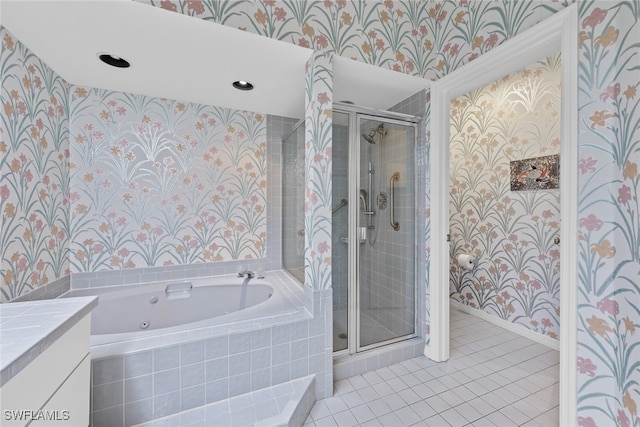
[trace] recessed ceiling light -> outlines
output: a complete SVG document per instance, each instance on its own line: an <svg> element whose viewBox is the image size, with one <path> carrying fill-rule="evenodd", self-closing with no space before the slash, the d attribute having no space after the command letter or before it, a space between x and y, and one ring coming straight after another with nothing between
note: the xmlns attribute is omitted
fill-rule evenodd
<svg viewBox="0 0 640 427"><path fill-rule="evenodd" d="M239 90L248 91L253 89L255 87L249 82L241 80L240 80L232 83L233 87Z"/></svg>
<svg viewBox="0 0 640 427"><path fill-rule="evenodd" d="M109 54L99 54L99 59L103 62L111 66L119 68L128 68L132 65L128 61L120 57Z"/></svg>

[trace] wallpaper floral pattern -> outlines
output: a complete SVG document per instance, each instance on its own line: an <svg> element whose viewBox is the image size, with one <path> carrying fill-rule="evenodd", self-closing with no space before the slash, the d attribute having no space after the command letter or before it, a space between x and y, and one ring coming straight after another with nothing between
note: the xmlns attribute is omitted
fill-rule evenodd
<svg viewBox="0 0 640 427"><path fill-rule="evenodd" d="M562 7L559 3L547 0L518 2L504 0L496 1L476 1L378 0L259 0L136 0L144 3L255 33L319 51L330 53L401 72L430 79L438 78L491 49L510 37L530 27Z"/></svg>
<svg viewBox="0 0 640 427"><path fill-rule="evenodd" d="M504 0L483 2L462 0L431 1L425 0L378 1L364 0L262 0L258 1L250 0L136 0L143 3L306 47L325 53L334 54L404 73L434 80L459 67L563 8L564 4L548 0L517 2ZM426 210L426 278L429 270L429 206ZM424 158L428 165L428 148ZM427 312L427 336L429 328ZM428 116L424 124L428 126Z"/></svg>
<svg viewBox="0 0 640 427"><path fill-rule="evenodd" d="M637 329L640 323L638 246L640 231L638 220L638 115L637 86L639 22L638 2L579 1L580 15L580 127L580 253L578 285L580 294L579 321L579 423L584 426L605 425L638 425L639 367L630 354L639 347ZM159 6L286 41L430 79L445 75L567 5L559 2L467 1L324 1L310 2L284 1L202 1L152 0Z"/></svg>
<svg viewBox="0 0 640 427"><path fill-rule="evenodd" d="M331 267L332 175L332 78L333 74L331 56L323 53L315 53L306 64L305 96L306 100L305 123L305 202L304 210L305 216L305 284L315 289L331 289Z"/></svg>
<svg viewBox="0 0 640 427"><path fill-rule="evenodd" d="M580 4L579 39L580 52L579 73L579 119L580 123L579 160L580 191L579 196L579 286L578 339L579 425L586 427L611 425L626 426L640 426L638 407L640 403L640 333L640 215L640 112L638 101L638 88L640 84L640 4L636 2L587 2Z"/></svg>
<svg viewBox="0 0 640 427"><path fill-rule="evenodd" d="M71 265L74 273L140 267L263 258L265 254L266 228L266 118L260 114L89 88L73 86L71 90L71 162L70 166L71 192Z"/></svg>
<svg viewBox="0 0 640 427"><path fill-rule="evenodd" d="M559 234L560 192L556 190L510 192L510 161L560 153L560 115L561 57L557 55L458 98L452 102L451 123L450 206L451 256L453 260L450 276L450 290L453 298L465 304L557 339L559 334L560 283L559 270L559 246L552 240ZM462 252L476 256L479 264L472 271L461 269L455 257Z"/></svg>
<svg viewBox="0 0 640 427"><path fill-rule="evenodd" d="M68 123L68 84L32 53L6 29L0 27L0 36L2 47L0 54L0 74L2 81L0 100L2 106L0 132L0 251L1 256L0 271L2 278L0 301L4 302L69 274L69 234Z"/></svg>
<svg viewBox="0 0 640 427"><path fill-rule="evenodd" d="M640 153L638 149L638 73L640 57L640 5L634 1L607 2L586 0L579 2L580 32L576 36L580 44L580 118L579 149L580 155L579 276L576 280L580 295L578 314L580 326L578 338L579 406L578 421L581 426L639 425L637 406L639 399L640 369L635 355L639 347L640 307L638 300L640 276L638 206L638 168ZM430 79L443 76L563 8L566 3L550 1L467 1L387 0L383 1L209 0L141 0L157 6L293 43ZM2 187L5 183L9 148L16 145L8 136L6 126L19 106L4 89L10 80L17 87L25 74L23 61L11 62L9 44L20 45L3 31L2 72L2 145L7 151L3 152ZM41 75L43 87L64 92L64 83L54 76L45 80ZM12 266L5 258L12 255L8 242L3 242L3 269ZM18 205L5 196L11 189L7 184L7 190L2 189L2 213L11 204ZM51 126L64 132L64 118L60 117ZM59 219L57 231L69 235L69 228ZM63 250L54 253L62 259L60 272L67 269ZM26 221L22 222L14 237L24 234ZM30 260L38 259L36 251L23 253ZM314 276L321 283L329 268ZM57 245L64 247L64 239L50 239ZM30 82L28 88L33 91L35 77ZM61 95L56 102L66 105ZM59 218L66 218L62 207ZM7 228L3 221L3 240ZM65 188L62 180L56 188ZM48 148L58 142L48 141ZM47 205L58 207L60 202Z"/></svg>

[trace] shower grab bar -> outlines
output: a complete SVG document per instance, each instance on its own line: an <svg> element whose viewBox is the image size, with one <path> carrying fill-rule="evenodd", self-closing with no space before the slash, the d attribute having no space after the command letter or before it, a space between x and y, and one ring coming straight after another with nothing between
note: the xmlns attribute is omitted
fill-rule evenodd
<svg viewBox="0 0 640 427"><path fill-rule="evenodd" d="M341 209L346 206L347 206L348 202L346 199L342 199L339 205L332 209L332 215L336 213Z"/></svg>
<svg viewBox="0 0 640 427"><path fill-rule="evenodd" d="M399 222L395 221L395 210L394 199L395 187L394 183L400 179L400 175L399 172L394 172L390 179L390 225L395 231L399 231L400 226Z"/></svg>

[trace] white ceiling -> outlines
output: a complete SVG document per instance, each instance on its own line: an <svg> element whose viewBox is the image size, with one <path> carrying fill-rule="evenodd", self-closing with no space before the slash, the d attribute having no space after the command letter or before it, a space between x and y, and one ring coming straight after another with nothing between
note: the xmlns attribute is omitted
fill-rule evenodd
<svg viewBox="0 0 640 427"><path fill-rule="evenodd" d="M34 0L2 0L0 4L0 23L63 78L73 84L264 113L299 118L304 115L304 64L313 51L298 46L129 0L90 1ZM334 99L338 101L350 100L358 105L385 110L429 85L426 80L338 57L334 61ZM108 53L127 59L133 65L127 69L117 69L104 64L96 57L102 53ZM251 81L256 88L246 93L235 89L230 84L236 80Z"/></svg>

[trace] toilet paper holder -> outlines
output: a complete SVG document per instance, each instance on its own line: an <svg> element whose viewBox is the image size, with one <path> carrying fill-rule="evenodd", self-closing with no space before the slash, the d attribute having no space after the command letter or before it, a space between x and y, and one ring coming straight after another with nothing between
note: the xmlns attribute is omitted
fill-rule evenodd
<svg viewBox="0 0 640 427"><path fill-rule="evenodd" d="M477 257L476 257L472 255L462 253L457 255L456 258L460 267L461 268L465 270L473 270L477 267L478 263Z"/></svg>

